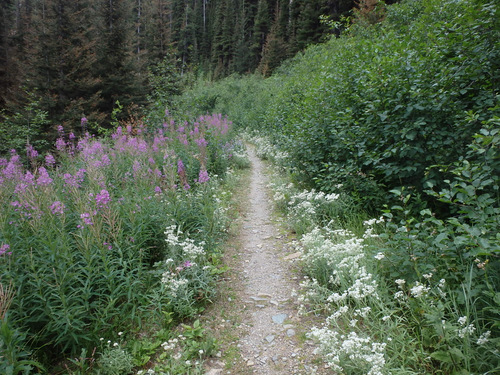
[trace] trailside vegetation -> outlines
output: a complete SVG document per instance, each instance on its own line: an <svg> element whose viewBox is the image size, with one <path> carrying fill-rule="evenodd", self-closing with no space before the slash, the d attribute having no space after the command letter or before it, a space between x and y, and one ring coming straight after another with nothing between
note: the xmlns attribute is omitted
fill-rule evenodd
<svg viewBox="0 0 500 375"><path fill-rule="evenodd" d="M294 192L291 185L277 189L275 199L288 216L291 228L302 238L304 269L309 278L304 304L305 310L325 313L325 325L312 331L332 369L343 373L394 374L438 373L453 374L471 373L492 374L499 371L500 253L500 156L499 152L500 130L500 13L497 2L485 0L462 1L408 0L396 5L360 8L352 23L340 22L331 25L345 29L340 37L310 48L280 66L268 80L256 76L232 77L212 85L200 83L178 100L179 108L217 110L229 115L237 126L256 136L262 155L276 163L300 189Z"/></svg>
<svg viewBox="0 0 500 375"><path fill-rule="evenodd" d="M128 123L125 127L118 126L108 137L96 138L87 132L80 138L60 126L57 141L50 153L41 154L31 145L25 162L14 150L9 157L0 159L0 258L0 372L4 374L35 373L70 373L128 374L135 368L153 369L156 362L162 363L155 370L173 374L200 373L204 359L216 349L214 341L197 322L175 329L179 322L195 318L215 296L215 282L220 270L220 243L224 239L228 221L226 211L229 195L224 181L230 181L233 169L245 165L241 155L242 145L234 139L231 123L221 115L203 116L193 121L174 121L167 112L162 122L147 127L143 122ZM84 117L80 125L87 126Z"/></svg>

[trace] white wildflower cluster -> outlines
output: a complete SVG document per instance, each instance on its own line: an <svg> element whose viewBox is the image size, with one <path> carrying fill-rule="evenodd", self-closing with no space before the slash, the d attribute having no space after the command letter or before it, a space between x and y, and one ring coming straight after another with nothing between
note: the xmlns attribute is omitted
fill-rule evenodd
<svg viewBox="0 0 500 375"><path fill-rule="evenodd" d="M364 336L352 331L345 335L333 330L326 328L313 328L310 335L320 343L319 349L333 370L341 373L347 370L355 370L359 373L364 373L368 375L381 375L385 374L385 351L386 343L381 343L373 341L369 336Z"/></svg>
<svg viewBox="0 0 500 375"><path fill-rule="evenodd" d="M203 241L196 245L193 239L187 238L181 240L180 237L182 235L182 231L179 230L176 225L172 225L167 227L165 232L166 238L166 242L173 247L181 250L181 254L185 259L190 260L195 260L199 259L205 255L204 245L206 244Z"/></svg>
<svg viewBox="0 0 500 375"><path fill-rule="evenodd" d="M178 292L183 286L187 285L189 281L185 278L179 275L178 273L168 270L163 273L161 282L168 294L175 298Z"/></svg>
<svg viewBox="0 0 500 375"><path fill-rule="evenodd" d="M274 191L273 200L275 204L279 207L284 207L288 208L288 205L290 193L289 193L294 187L295 186L291 183L287 184L280 184L270 182L269 185L272 189Z"/></svg>
<svg viewBox="0 0 500 375"><path fill-rule="evenodd" d="M477 345L482 345L486 344L489 340L490 334L491 336L491 331L487 331L480 335L480 336L477 341Z"/></svg>
<svg viewBox="0 0 500 375"><path fill-rule="evenodd" d="M458 330L458 335L460 338L464 338L471 335L475 332L476 329L473 324L470 324Z"/></svg>
<svg viewBox="0 0 500 375"><path fill-rule="evenodd" d="M171 352L171 355L174 360L179 360L181 359L183 354L182 349L181 343L186 340L186 337L181 334L174 338L168 340L168 341L162 343L161 346L165 352Z"/></svg>
<svg viewBox="0 0 500 375"><path fill-rule="evenodd" d="M467 316L463 316L458 319L458 324L462 327L460 328L459 328L457 332L459 337L463 339L464 338L473 334L476 330L475 326L473 324L469 324L467 325L468 320Z"/></svg>
<svg viewBox="0 0 500 375"><path fill-rule="evenodd" d="M377 219L375 218L363 222L364 225L366 229L365 230L365 234L364 232L363 238L367 239L370 238L374 238L378 237L378 235L373 233L374 231L374 225L383 223L385 218L381 217Z"/></svg>
<svg viewBox="0 0 500 375"><path fill-rule="evenodd" d="M303 236L302 241L305 249L303 259L306 263L306 267L309 266L313 267L319 263L326 264L331 273L329 280L331 284L339 286L342 291L332 293L326 301L337 304L344 302L348 299L361 300L368 298L379 299L377 284L372 275L361 262L365 257L363 245L363 239L357 238L353 236L349 238L349 233L345 231L329 231L330 236L336 237L336 241L326 237L319 229L314 229L313 231ZM343 239L337 235L343 235Z"/></svg>
<svg viewBox="0 0 500 375"><path fill-rule="evenodd" d="M410 294L415 298L420 298L429 293L430 287L428 287L424 285L417 281L413 287L411 288L410 289Z"/></svg>
<svg viewBox="0 0 500 375"><path fill-rule="evenodd" d="M285 164L289 158L289 154L286 152L280 150L270 142L268 138L264 137L252 137L251 141L256 147L256 153L260 158L265 159L273 160L276 164L281 165Z"/></svg>
<svg viewBox="0 0 500 375"><path fill-rule="evenodd" d="M303 251L303 259L307 267L313 270L319 265L327 268L330 273L329 284L335 287L334 291L330 290L325 300L325 305L330 306L333 311L327 319L323 327L313 329L310 336L318 341L319 349L332 369L340 373L350 370L360 371L359 373L374 375L381 375L386 373L385 369L386 363L384 358L386 343L376 342L369 337L364 326L361 322L371 319L372 308L369 306L372 302L380 300L378 284L373 274L368 271L367 265L370 261L367 257L363 238L356 237L353 233L343 230L333 230L324 228L313 230L302 237ZM308 285L315 284L313 279Z"/></svg>
<svg viewBox="0 0 500 375"><path fill-rule="evenodd" d="M293 218L298 218L302 220L306 217L314 218L320 208L330 203L335 201L339 198L339 194L326 194L323 192L318 192L314 190L303 190L302 192L292 195L288 201L289 211L289 215Z"/></svg>

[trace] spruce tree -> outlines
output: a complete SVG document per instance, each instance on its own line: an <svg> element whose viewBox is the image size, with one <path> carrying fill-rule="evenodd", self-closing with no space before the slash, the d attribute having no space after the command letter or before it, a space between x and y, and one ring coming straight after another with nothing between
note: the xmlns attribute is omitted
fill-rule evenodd
<svg viewBox="0 0 500 375"><path fill-rule="evenodd" d="M140 72L138 68L139 62L133 52L134 47L132 43L134 30L132 10L130 1L124 0L101 0L100 19L99 25L101 38L101 42L98 46L98 73L101 78L100 86L103 98L102 113L107 114L107 120L117 102L126 109L125 113L121 114L119 118L124 118L127 111L131 110L134 105L144 104L147 86L145 83L147 75Z"/></svg>

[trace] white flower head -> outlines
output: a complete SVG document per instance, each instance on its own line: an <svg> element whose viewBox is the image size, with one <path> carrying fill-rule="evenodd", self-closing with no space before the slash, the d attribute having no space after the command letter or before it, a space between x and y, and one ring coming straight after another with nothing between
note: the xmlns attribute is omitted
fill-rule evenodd
<svg viewBox="0 0 500 375"><path fill-rule="evenodd" d="M397 279L396 281L395 279L395 282L398 286L401 290L403 287L406 283L407 282L403 279Z"/></svg>
<svg viewBox="0 0 500 375"><path fill-rule="evenodd" d="M491 331L487 331L481 335L478 339L477 341L477 345L483 345L489 341L489 336L491 335Z"/></svg>

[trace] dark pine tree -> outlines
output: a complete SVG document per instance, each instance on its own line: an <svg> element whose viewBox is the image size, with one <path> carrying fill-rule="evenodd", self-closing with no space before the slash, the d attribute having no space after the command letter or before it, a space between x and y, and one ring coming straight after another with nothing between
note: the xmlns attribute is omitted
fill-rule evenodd
<svg viewBox="0 0 500 375"><path fill-rule="evenodd" d="M98 73L101 78L100 84L103 100L101 108L102 113L108 114L107 120L117 101L127 110L120 116L125 117L128 111L132 110L135 106L144 104L147 91L147 86L145 82L147 78L146 74L141 75L138 68L139 62L137 57L134 53L133 36L135 30L131 2L126 0L101 0L101 6L100 29L101 41L98 47Z"/></svg>

